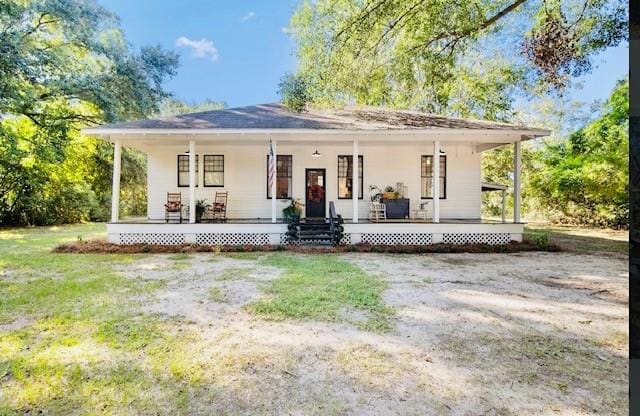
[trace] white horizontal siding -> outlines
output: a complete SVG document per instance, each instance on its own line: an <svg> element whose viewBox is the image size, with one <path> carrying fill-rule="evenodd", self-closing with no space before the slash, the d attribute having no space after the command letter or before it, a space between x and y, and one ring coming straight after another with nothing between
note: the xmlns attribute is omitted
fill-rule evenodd
<svg viewBox="0 0 640 416"><path fill-rule="evenodd" d="M223 190L229 191L228 218L271 218L271 203L266 197L266 156L269 148L266 142L262 145L245 144L239 145L208 145L198 144L196 150L199 157L199 185L196 189L196 199L213 200L216 191ZM412 207L420 201L420 156L432 154L433 143L423 144L407 143L388 145L361 143L358 150L364 159L364 199L360 201L359 210L361 218L366 218L368 212L369 186L375 185L381 188L401 182L407 186ZM481 198L480 154L473 152L471 144L445 144L441 146L447 155L447 198L440 201L441 218L457 218L472 219L479 218ZM351 143L324 145L296 144L290 143L278 143L277 152L282 155L289 154L293 156L293 198L305 199L305 168L326 168L326 201L335 201L338 212L348 219L352 217L352 201L337 199L337 155L351 155L352 147ZM188 205L188 188L178 188L177 183L177 155L187 151L186 146L162 146L148 147L148 217L152 219L163 219L167 192L181 192L184 205ZM202 186L203 172L203 159L204 154L221 154L225 156L225 179L223 188L206 188ZM278 201L278 216L287 201ZM315 158L310 155L317 149L322 157Z"/></svg>

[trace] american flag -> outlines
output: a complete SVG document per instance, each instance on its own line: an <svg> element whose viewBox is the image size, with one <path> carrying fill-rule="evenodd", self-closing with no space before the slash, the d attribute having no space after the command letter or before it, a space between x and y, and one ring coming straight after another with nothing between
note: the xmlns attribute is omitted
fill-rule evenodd
<svg viewBox="0 0 640 416"><path fill-rule="evenodd" d="M269 148L268 169L268 182L269 190L271 190L276 176L276 164L274 154L272 141L270 140Z"/></svg>

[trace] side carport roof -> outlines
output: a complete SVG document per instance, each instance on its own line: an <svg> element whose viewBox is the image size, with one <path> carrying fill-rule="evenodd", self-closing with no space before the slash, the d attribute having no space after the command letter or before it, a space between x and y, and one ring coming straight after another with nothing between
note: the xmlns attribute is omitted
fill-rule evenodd
<svg viewBox="0 0 640 416"><path fill-rule="evenodd" d="M495 191L503 191L508 189L508 187L507 186L502 184L492 183L483 182L481 185L481 190L482 192Z"/></svg>

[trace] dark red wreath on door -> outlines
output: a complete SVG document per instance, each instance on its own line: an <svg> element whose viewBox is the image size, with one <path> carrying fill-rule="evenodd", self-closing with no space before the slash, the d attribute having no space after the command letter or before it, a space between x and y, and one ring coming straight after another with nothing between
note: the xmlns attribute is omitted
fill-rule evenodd
<svg viewBox="0 0 640 416"><path fill-rule="evenodd" d="M308 187L308 200L312 202L316 202L317 203L322 201L324 197L325 191L324 193L324 189L321 185L315 184Z"/></svg>

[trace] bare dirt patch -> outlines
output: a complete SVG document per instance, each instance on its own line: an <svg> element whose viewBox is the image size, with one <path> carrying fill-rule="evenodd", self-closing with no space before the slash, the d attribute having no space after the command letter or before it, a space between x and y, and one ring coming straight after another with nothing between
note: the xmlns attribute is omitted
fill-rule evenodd
<svg viewBox="0 0 640 416"><path fill-rule="evenodd" d="M140 299L143 311L165 314L171 317L181 317L190 322L207 325L215 321L216 317L223 316L228 319L238 314L244 314L240 307L261 295L258 285L277 277L280 271L272 267L262 266L258 262L259 257L251 260L237 259L222 255L193 253L195 254L161 255L146 257L130 265L121 268L120 272L131 278L157 280L165 283L165 290L157 291L151 296Z"/></svg>
<svg viewBox="0 0 640 416"><path fill-rule="evenodd" d="M143 311L177 317L174 330L183 334L185 359L167 364L171 370L185 379L189 413L208 412L290 414L457 414L563 414L627 414L627 335L628 315L624 302L628 291L626 261L618 257L539 252L510 254L446 254L406 255L351 253L334 255L385 281L384 302L395 310L390 331L381 333L359 329L358 323L368 317L359 310L341 309L342 322L289 321L266 321L247 312L246 305L264 296L263 287L283 271L264 264L261 256L280 256L279 252L237 257L211 253L147 256L119 270L129 278L158 280L164 285L152 294L138 300Z"/></svg>

